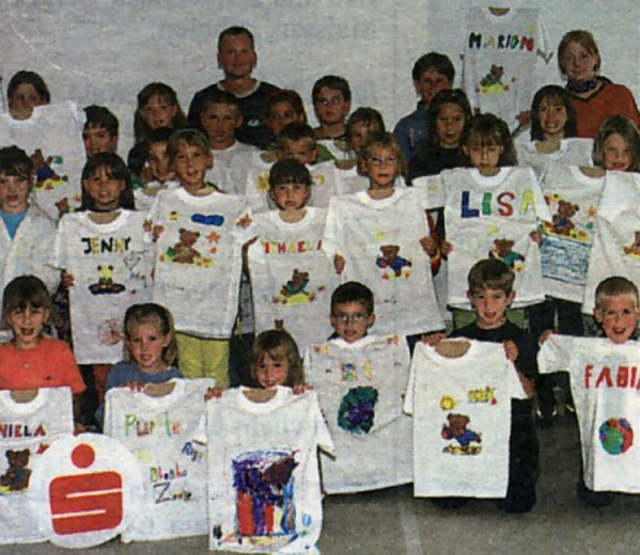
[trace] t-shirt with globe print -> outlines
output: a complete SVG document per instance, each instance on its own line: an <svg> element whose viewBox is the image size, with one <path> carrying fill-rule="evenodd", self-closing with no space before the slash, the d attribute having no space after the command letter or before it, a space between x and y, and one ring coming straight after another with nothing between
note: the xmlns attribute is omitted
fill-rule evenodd
<svg viewBox="0 0 640 555"><path fill-rule="evenodd" d="M608 491L634 493L640 493L640 450L634 437L640 426L640 407L638 400L640 385L640 349L637 341L632 340L622 344L616 344L605 338L579 337L552 335L542 346L538 355L539 373L550 373L562 370L568 371L571 378L571 386L581 437L585 486L595 491Z"/></svg>

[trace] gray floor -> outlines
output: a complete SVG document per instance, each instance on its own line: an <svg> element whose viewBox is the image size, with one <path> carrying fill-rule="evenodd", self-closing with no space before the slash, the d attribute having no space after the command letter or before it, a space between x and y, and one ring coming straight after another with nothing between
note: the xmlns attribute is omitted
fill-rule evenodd
<svg viewBox="0 0 640 555"><path fill-rule="evenodd" d="M320 545L322 555L401 555L516 554L520 555L575 554L603 554L610 555L635 552L640 541L640 533L636 528L635 520L640 514L640 496L617 495L612 506L604 509L585 508L575 498L575 488L579 459L578 435L575 420L564 416L549 430L540 430L542 470L538 491L539 502L529 515L506 515L499 511L492 500L474 500L461 510L443 513L426 500L413 498L411 488L406 487L358 495L334 496L325 499L325 522ZM166 542L122 545L118 541L90 550L97 555L142 555L203 554L208 552L206 537ZM0 546L0 555L52 555L70 552L45 544L31 546Z"/></svg>

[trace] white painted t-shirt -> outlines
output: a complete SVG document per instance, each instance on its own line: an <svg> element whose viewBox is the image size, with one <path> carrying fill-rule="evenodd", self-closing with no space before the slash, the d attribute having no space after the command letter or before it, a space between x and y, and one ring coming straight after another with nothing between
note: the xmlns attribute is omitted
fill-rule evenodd
<svg viewBox="0 0 640 555"><path fill-rule="evenodd" d="M596 219L596 235L592 248L583 307L583 312L591 314L595 305L595 289L600 282L608 277L617 275L625 277L640 287L640 209L640 174L609 171L606 176L606 181Z"/></svg>
<svg viewBox="0 0 640 555"><path fill-rule="evenodd" d="M90 219L88 212L71 213L64 216L59 225L52 265L57 268L64 269L74 277L74 283L69 292L74 352L78 364L116 363L121 360L124 336L122 326L127 308L134 304L149 302L151 298L151 283L152 255L144 238L145 214L122 209L116 219L108 224L97 224Z"/></svg>
<svg viewBox="0 0 640 555"><path fill-rule="evenodd" d="M53 441L64 434L72 434L74 430L72 402L72 396L69 388L41 388L34 399L27 403L18 403L12 397L10 391L0 391L0 544L29 543L44 541L46 537L37 529L38 515L34 514L28 498L29 484L34 477L32 469L35 462Z"/></svg>
<svg viewBox="0 0 640 555"><path fill-rule="evenodd" d="M206 172L206 180L217 185L220 189L229 194L244 195L248 176L250 169L256 165L261 151L256 147L236 141L232 146L227 149L221 150L211 149L214 157L213 167Z"/></svg>
<svg viewBox="0 0 640 555"><path fill-rule="evenodd" d="M206 495L207 472L206 461L206 447L193 441L195 431L205 412L205 395L207 388L215 385L214 379L173 380L174 390L162 397L152 397L143 391L133 391L127 388L112 388L106 393L104 434L120 441L136 456L143 478L144 498L140 501L139 508L132 525L122 535L123 541L148 541L207 534Z"/></svg>
<svg viewBox="0 0 640 555"><path fill-rule="evenodd" d="M488 7L473 7L468 10L463 30L464 36L462 81L464 89L469 99L472 109L478 109L483 113L493 113L504 119L511 130L519 126L515 116L530 109L532 98L538 87L540 68L549 63L551 56L547 51L545 32L541 24L538 9L519 9L512 8L504 15L493 15Z"/></svg>
<svg viewBox="0 0 640 555"><path fill-rule="evenodd" d="M332 452L333 444L320 410L316 393L311 391L295 396L290 388L277 387L273 398L265 403L255 403L246 397L244 388L228 390L221 398L207 402L207 422L209 513L209 546L211 550L297 554L313 553L322 528L322 510L317 451L318 447Z"/></svg>
<svg viewBox="0 0 640 555"><path fill-rule="evenodd" d="M421 497L461 496L465 497L504 498L507 490L509 469L509 445L511 422L511 398L524 399L526 395L512 363L506 359L502 344L463 340L469 347L465 355L455 358L448 358L439 354L436 349L419 342L414 351L409 385L405 401L405 410L413 415L414 471L414 495Z"/></svg>
<svg viewBox="0 0 640 555"><path fill-rule="evenodd" d="M169 308L172 313L177 331L207 338L226 338L230 337L236 313L241 270L241 245L250 237L244 230L250 226L251 218L242 197L218 193L214 193L204 196L193 196L181 188L175 190L161 191L149 215L149 229L160 235L155 243L155 278L153 292L153 301Z"/></svg>
<svg viewBox="0 0 640 555"><path fill-rule="evenodd" d="M279 211L275 210L256 215L252 228L258 239L249 249L249 268L252 285L256 333L274 327L276 320L281 321L283 326L294 338L301 352L310 344L324 341L332 332L330 321L330 296L340 282L331 262L322 250L322 241L326 219L326 210L308 206L306 214L298 223L288 223L281 220Z"/></svg>
<svg viewBox="0 0 640 555"><path fill-rule="evenodd" d="M421 248L420 239L430 235L423 204L413 189L394 189L392 196L381 200L372 200L366 191L338 197L332 200L329 209L323 247L332 261L337 253L345 259L345 267L342 276L343 282L354 280L366 285L374 292L377 318L373 332L379 335L394 334L409 335L432 331L443 327L433 287L429 258Z"/></svg>
<svg viewBox="0 0 640 555"><path fill-rule="evenodd" d="M452 243L453 249L448 258L448 304L458 308L471 308L466 294L468 288L467 276L470 269L479 259L498 258L514 270L516 278L514 288L518 292L512 307L525 306L543 301L545 292L542 280L539 247L530 237L530 233L537 229L538 219L549 220L548 210L538 183L532 170L528 168L504 167L495 176L483 177L477 169L461 168L444 171L438 176L414 180L414 188L427 198L429 208L445 207L445 223L447 240Z"/></svg>
<svg viewBox="0 0 640 555"><path fill-rule="evenodd" d="M529 134L526 133L519 136L515 141L519 166L527 167L531 167L539 178L542 175L547 164L560 164L578 166L592 166L592 158L593 140L588 138L570 138L561 140L558 150L551 153L539 153L536 148L536 142L531 140Z"/></svg>
<svg viewBox="0 0 640 555"><path fill-rule="evenodd" d="M549 164L541 178L541 185L552 219L541 224L542 243L540 250L543 277L547 295L555 298L582 303L589 264L591 249L596 231L595 224L597 209L605 182L605 177L596 178L587 176L576 166L567 166L559 164Z"/></svg>
<svg viewBox="0 0 640 555"><path fill-rule="evenodd" d="M640 385L640 344L632 340L622 344L615 344L605 338L577 337L553 335L542 345L538 355L539 372L548 373L565 370L570 374L572 395L574 400L580 432L585 485L591 490L640 493L640 449L636 435L640 427L640 407L638 400Z"/></svg>
<svg viewBox="0 0 640 555"><path fill-rule="evenodd" d="M41 155L37 156L35 186L32 193L34 200L47 214L51 219L58 221L59 213L55 203L66 198L72 210L79 208L81 203L81 174L86 158L82 137L82 121L78 114L77 106L72 101L35 107L29 119L20 121L14 119L7 113L0 115L0 145L17 145L31 157L39 150Z"/></svg>
<svg viewBox="0 0 640 555"><path fill-rule="evenodd" d="M410 356L404 337L392 336L366 336L351 344L339 338L310 348L305 357L305 370L308 381L316 389L335 447L335 457L321 456L323 489L329 494L359 492L405 484L413 480L412 459L412 419L402 413L402 403L408 380Z"/></svg>

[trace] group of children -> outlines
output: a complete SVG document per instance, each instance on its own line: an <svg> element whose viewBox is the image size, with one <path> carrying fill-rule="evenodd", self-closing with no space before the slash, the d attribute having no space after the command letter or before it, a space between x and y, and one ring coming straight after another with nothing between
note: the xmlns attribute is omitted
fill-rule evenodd
<svg viewBox="0 0 640 555"><path fill-rule="evenodd" d="M297 395L314 385L337 447L336 459L323 461L327 493L364 490L412 482L411 425L402 408L411 373L428 371L409 362L412 350L440 349L446 324L453 319L452 337L503 344L505 358L513 362L523 391L512 401L508 481L501 507L508 512L528 512L535 506L538 454L533 399L537 392L540 416L550 422L556 415L553 380L537 373L536 354L553 329L570 336L585 335L583 312L593 312L613 351L633 339L640 316L635 265L640 254L637 207L615 212L616 199L624 198L624 187L640 196L640 134L633 120L618 115L605 120L594 140L575 137L576 115L567 91L554 85L541 88L532 100L530 137L513 138L506 123L493 114L474 115L464 91L451 88L454 70L446 56L431 54L420 59L413 76L421 101L418 111L399 123L396 136L386 132L382 116L372 108L358 108L350 116L351 92L345 79L328 75L317 82L312 95L320 125L315 131L307 124L303 103L295 91L279 90L268 98L264 123L270 142L264 152L235 140L243 119L235 95L216 89L201 95L186 119L173 88L152 82L140 92L135 117L136 142L126 163L117 155L118 121L105 107L87 106L82 134L87 160L80 175L59 175L52 161L12 145L0 149L1 277L4 321L12 333L0 350L0 390L68 386L74 394L78 429L93 422L79 400L85 388L77 363L100 390L97 424L102 424L105 391L183 378L213 377L217 387L208 395L213 403L232 385L289 386ZM11 116L18 121L37 116L50 99L35 74L21 72L21 84L9 86ZM231 336L254 335L249 373L237 364L242 355L229 350ZM592 505L604 503L591 465L579 485L580 496ZM441 438L460 441L459 454L480 453L468 447L481 436L446 425ZM619 221L636 236L611 259L607 237L614 232ZM438 495L437 505L447 509L465 504L465 495ZM47 334L70 323L73 348ZM545 353L545 372L569 369ZM528 324L528 332L512 323L509 319Z"/></svg>

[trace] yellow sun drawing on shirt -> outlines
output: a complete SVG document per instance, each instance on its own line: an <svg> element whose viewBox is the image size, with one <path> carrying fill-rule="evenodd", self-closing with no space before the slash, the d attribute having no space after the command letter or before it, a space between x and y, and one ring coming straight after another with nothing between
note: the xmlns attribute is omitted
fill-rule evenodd
<svg viewBox="0 0 640 555"><path fill-rule="evenodd" d="M443 411L449 411L453 409L457 404L456 400L451 396L443 396L440 401L440 406Z"/></svg>

